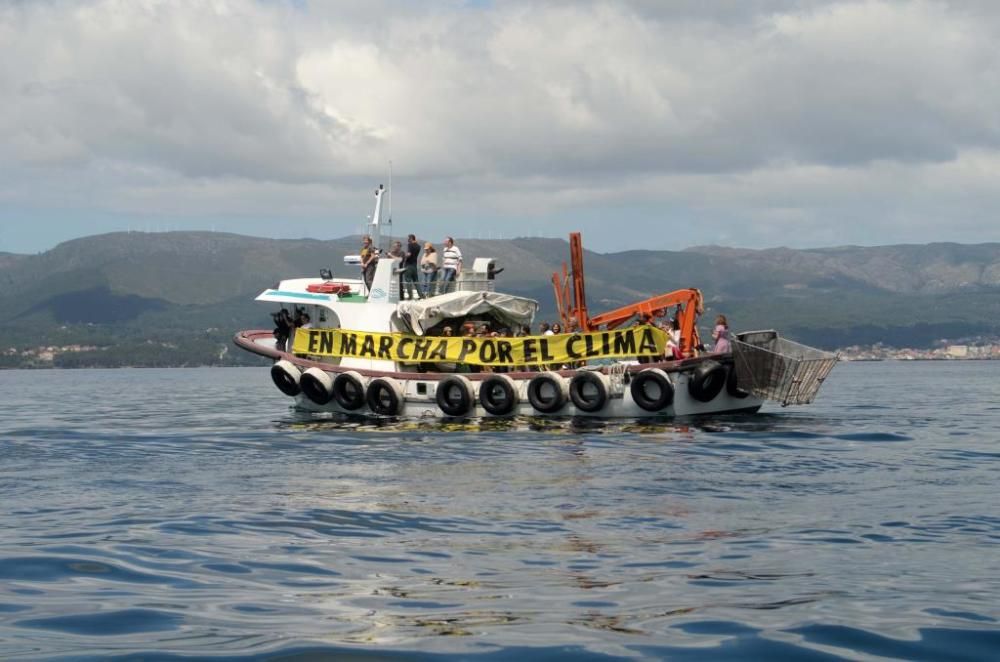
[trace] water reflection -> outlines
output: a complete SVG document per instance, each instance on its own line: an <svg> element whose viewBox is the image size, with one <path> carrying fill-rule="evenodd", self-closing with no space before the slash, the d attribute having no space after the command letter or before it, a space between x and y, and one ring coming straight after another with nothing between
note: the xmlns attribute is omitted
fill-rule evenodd
<svg viewBox="0 0 1000 662"><path fill-rule="evenodd" d="M724 417L700 418L599 419L591 417L571 417L561 418L534 416L500 417L475 417L442 419L438 417L407 418L401 417L372 417L335 413L314 413L294 410L289 416L275 421L276 427L298 430L323 430L361 432L486 433L513 432L537 432L560 435L613 435L622 434L655 435L674 434L686 437L693 432L724 433L736 431L766 433L788 425L788 420L781 417L762 415L735 415Z"/></svg>

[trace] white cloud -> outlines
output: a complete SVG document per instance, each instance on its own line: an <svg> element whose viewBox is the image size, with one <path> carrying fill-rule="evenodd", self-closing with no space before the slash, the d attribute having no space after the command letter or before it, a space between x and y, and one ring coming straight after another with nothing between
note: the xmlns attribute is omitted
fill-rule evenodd
<svg viewBox="0 0 1000 662"><path fill-rule="evenodd" d="M996 178L1000 129L1000 12L993 3L757 1L724 6L698 2L444 4L429 8L405 2L293 4L215 0L7 3L0 15L0 222L46 219L21 229L1 249L38 248L81 228L68 217L109 219L94 230L131 216L158 216L191 227L209 222L245 232L335 235L368 211L370 189L394 161L400 216L432 234L463 226L468 233L562 234L578 222L609 249L647 243L670 248L711 241L752 246L940 240L998 240ZM630 224L630 237L607 218Z"/></svg>

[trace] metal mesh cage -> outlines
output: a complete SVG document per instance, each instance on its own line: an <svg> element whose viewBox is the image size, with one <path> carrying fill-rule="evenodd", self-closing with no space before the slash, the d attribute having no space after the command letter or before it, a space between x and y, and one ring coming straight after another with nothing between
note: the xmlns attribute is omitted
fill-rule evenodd
<svg viewBox="0 0 1000 662"><path fill-rule="evenodd" d="M778 402L785 406L792 404L808 404L813 400L823 382L839 359L838 355L804 345L779 337L775 330L739 333L732 342L734 363L740 388L762 398Z"/></svg>

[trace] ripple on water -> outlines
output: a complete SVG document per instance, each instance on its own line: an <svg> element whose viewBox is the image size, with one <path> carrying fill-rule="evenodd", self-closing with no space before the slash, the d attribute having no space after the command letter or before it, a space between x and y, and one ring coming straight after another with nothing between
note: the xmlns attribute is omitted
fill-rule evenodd
<svg viewBox="0 0 1000 662"><path fill-rule="evenodd" d="M82 578L93 578L109 581L139 584L189 584L186 580L182 581L166 575L158 575L139 572L108 563L91 559L47 556L32 556L30 557L12 557L0 559L0 579L24 582L62 582Z"/></svg>
<svg viewBox="0 0 1000 662"><path fill-rule="evenodd" d="M21 620L14 623L18 627L47 630L91 636L115 636L147 632L158 632L178 629L184 620L180 615L151 609L129 609L107 612L90 613Z"/></svg>
<svg viewBox="0 0 1000 662"><path fill-rule="evenodd" d="M931 660L955 659L978 660L994 659L1000 647L1000 631L969 630L953 628L919 628L915 637L907 639L890 637L862 628L841 625L817 624L788 630L793 633L801 636L806 643L828 646L851 652L892 659Z"/></svg>
<svg viewBox="0 0 1000 662"><path fill-rule="evenodd" d="M899 433L871 432L866 432L862 433L858 433L840 434L832 435L833 438L848 441L886 442L899 442L912 441L913 437Z"/></svg>

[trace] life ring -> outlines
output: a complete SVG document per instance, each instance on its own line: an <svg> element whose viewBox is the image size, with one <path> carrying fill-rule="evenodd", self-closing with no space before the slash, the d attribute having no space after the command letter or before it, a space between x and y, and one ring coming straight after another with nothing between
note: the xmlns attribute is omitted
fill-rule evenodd
<svg viewBox="0 0 1000 662"><path fill-rule="evenodd" d="M333 379L330 374L317 367L310 367L302 375L300 379L300 387L303 394L310 400L318 405L325 405L333 399Z"/></svg>
<svg viewBox="0 0 1000 662"><path fill-rule="evenodd" d="M403 408L403 390L398 381L390 377L379 377L370 382L367 389L366 398L369 409L376 414L394 416L400 414Z"/></svg>
<svg viewBox="0 0 1000 662"><path fill-rule="evenodd" d="M725 367L716 361L708 360L697 366L690 375L688 383L688 392L695 400L706 403L714 399L725 386L727 377Z"/></svg>
<svg viewBox="0 0 1000 662"><path fill-rule="evenodd" d="M327 281L319 284L311 284L307 285L306 290L307 292L333 294L342 295L350 291L350 287L348 284L336 282Z"/></svg>
<svg viewBox="0 0 1000 662"><path fill-rule="evenodd" d="M280 391L286 395L294 397L301 392L300 382L301 372L292 362L282 359L273 364L270 371L271 377L274 383Z"/></svg>
<svg viewBox="0 0 1000 662"><path fill-rule="evenodd" d="M446 416L459 417L468 415L474 405L473 385L469 379L460 375L449 375L438 382L435 393L435 399L438 406Z"/></svg>
<svg viewBox="0 0 1000 662"><path fill-rule="evenodd" d="M516 382L508 376L503 374L495 374L482 381L479 391L479 400L484 409L489 413L496 416L502 416L511 414L519 403L519 396Z"/></svg>
<svg viewBox="0 0 1000 662"><path fill-rule="evenodd" d="M333 381L332 393L339 407L348 411L354 411L366 405L366 388L362 376L353 370L338 374Z"/></svg>
<svg viewBox="0 0 1000 662"><path fill-rule="evenodd" d="M529 401L533 408L539 412L548 414L557 412L567 403L568 390L566 380L553 371L545 371L532 378L528 385L527 392Z"/></svg>
<svg viewBox="0 0 1000 662"><path fill-rule="evenodd" d="M595 413L604 408L608 401L610 389L610 381L606 374L590 370L578 372L569 382L569 395L574 405L577 409L587 413Z"/></svg>
<svg viewBox="0 0 1000 662"><path fill-rule="evenodd" d="M728 371L726 383L726 391L730 396L738 399L742 399L748 397L750 393L740 388L738 382L738 377L735 365L728 367Z"/></svg>
<svg viewBox="0 0 1000 662"><path fill-rule="evenodd" d="M649 368L641 371L632 377L630 385L630 394L634 402L645 411L658 412L673 404L674 394L674 387L666 372L657 368Z"/></svg>

